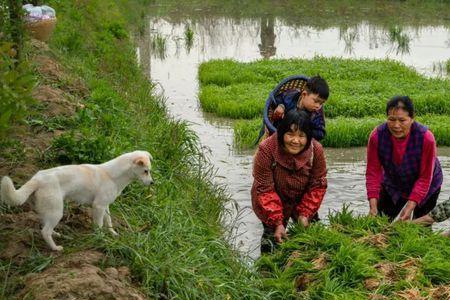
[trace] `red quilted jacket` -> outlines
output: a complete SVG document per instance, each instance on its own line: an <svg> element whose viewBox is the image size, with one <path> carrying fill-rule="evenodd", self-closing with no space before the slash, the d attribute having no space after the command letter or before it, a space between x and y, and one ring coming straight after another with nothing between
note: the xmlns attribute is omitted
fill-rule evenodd
<svg viewBox="0 0 450 300"><path fill-rule="evenodd" d="M278 143L276 132L261 143L254 158L253 173L254 180L251 193L253 209L260 220L265 224L272 227L281 224L286 223L290 217L295 217L301 215L311 218L318 211L326 191L327 185L326 172L327 174L325 157L323 148L320 143L313 139L310 147L301 153L296 155L288 154Z"/></svg>

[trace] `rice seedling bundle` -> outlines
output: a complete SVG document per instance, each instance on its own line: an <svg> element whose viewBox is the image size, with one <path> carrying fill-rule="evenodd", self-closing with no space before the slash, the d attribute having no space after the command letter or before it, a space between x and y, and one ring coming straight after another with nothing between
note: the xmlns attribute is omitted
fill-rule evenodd
<svg viewBox="0 0 450 300"><path fill-rule="evenodd" d="M386 218L356 217L344 206L342 212L329 215L330 225L316 223L305 229L299 225L290 227L289 239L272 255L264 255L257 262L257 266L263 277L263 287L269 291L274 291L272 299L450 299L450 262L448 258L450 251L450 239L419 225L402 222L391 224Z"/></svg>

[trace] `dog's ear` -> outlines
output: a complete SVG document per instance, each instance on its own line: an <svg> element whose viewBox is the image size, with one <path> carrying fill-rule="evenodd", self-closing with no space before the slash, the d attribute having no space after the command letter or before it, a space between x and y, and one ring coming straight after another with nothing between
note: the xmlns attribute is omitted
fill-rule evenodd
<svg viewBox="0 0 450 300"><path fill-rule="evenodd" d="M140 157L136 158L133 162L135 164L141 166L141 167L145 165L145 161L144 158Z"/></svg>

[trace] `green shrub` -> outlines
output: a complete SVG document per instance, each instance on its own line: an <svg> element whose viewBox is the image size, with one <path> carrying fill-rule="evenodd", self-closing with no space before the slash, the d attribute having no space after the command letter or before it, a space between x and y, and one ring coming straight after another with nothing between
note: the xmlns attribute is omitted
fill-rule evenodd
<svg viewBox="0 0 450 300"><path fill-rule="evenodd" d="M12 122L20 120L25 116L28 106L34 102L31 93L36 83L35 78L31 71L30 67L27 61L17 61L15 58L15 51L13 48L11 43L4 42L0 42L0 127L0 136L4 135L6 131L10 126Z"/></svg>
<svg viewBox="0 0 450 300"><path fill-rule="evenodd" d="M52 145L53 155L52 160L60 164L98 163L101 163L112 158L112 154L111 143L106 137L101 135L97 136L96 135L90 136L76 137L74 132L69 132L58 137L53 140Z"/></svg>

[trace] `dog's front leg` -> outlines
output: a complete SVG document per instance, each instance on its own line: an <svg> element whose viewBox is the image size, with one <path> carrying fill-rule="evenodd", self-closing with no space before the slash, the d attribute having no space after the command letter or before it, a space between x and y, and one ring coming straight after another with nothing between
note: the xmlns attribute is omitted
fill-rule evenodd
<svg viewBox="0 0 450 300"><path fill-rule="evenodd" d="M96 225L100 228L104 227L103 226L103 221L106 210L106 208L105 206L94 202L93 207L93 220Z"/></svg>
<svg viewBox="0 0 450 300"><path fill-rule="evenodd" d="M113 228L112 222L109 209L109 206L106 207L105 216L105 220L109 231L112 235L117 236L119 235Z"/></svg>

